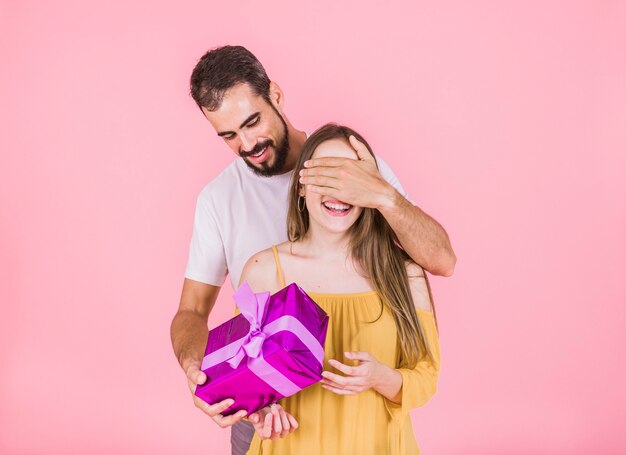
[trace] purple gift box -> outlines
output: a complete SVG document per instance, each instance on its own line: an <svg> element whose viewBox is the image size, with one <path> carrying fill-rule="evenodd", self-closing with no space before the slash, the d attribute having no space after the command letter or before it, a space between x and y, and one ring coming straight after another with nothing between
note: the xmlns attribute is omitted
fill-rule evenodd
<svg viewBox="0 0 626 455"><path fill-rule="evenodd" d="M271 296L269 292L254 294L245 281L233 295L242 314L240 314L210 331L202 367L208 379L206 383L197 387L195 394L208 403L213 404L228 398L234 399L234 404L222 414L230 415L244 408L249 414L286 396L290 396L322 379L324 348L329 316L294 282Z"/></svg>

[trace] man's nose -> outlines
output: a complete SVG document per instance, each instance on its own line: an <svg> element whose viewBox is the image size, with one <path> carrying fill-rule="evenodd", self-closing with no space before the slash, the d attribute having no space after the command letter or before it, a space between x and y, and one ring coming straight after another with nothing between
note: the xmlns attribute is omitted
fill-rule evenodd
<svg viewBox="0 0 626 455"><path fill-rule="evenodd" d="M240 133L240 138L241 144L243 151L248 152L249 152L253 149L256 144L256 139L250 135L248 135L244 133Z"/></svg>

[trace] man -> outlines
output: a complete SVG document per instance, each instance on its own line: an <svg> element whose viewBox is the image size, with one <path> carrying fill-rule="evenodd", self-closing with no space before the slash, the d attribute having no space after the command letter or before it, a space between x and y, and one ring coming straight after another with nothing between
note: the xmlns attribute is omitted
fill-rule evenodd
<svg viewBox="0 0 626 455"><path fill-rule="evenodd" d="M292 172L307 134L293 127L284 113L285 97L279 86L269 79L260 62L245 48L238 46L225 46L205 53L194 69L191 78L191 95L218 134L240 159L236 160L202 190L197 201L193 234L179 309L172 322L171 335L174 351L187 377L192 396L197 385L207 381L200 368L208 334L207 320L226 276L230 274L233 287L237 287L243 266L252 254L286 240L287 193ZM352 205L377 208L393 228L402 246L417 263L433 274L448 276L452 275L456 260L446 233L437 222L407 200L403 189L387 165L378 158L378 167L364 145L355 140L353 144L360 160L333 158L311 160L299 178L314 191ZM232 426L231 439L234 454L246 453L253 434L252 425L242 420L245 410L230 416L220 414L232 404L232 399L209 405L193 395L195 405L222 427Z"/></svg>

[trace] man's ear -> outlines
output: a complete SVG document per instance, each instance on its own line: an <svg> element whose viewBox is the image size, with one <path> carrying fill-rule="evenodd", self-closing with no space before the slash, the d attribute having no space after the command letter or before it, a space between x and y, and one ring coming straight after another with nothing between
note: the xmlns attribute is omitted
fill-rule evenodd
<svg viewBox="0 0 626 455"><path fill-rule="evenodd" d="M284 106L284 95L281 89L277 83L270 81L269 94L270 100L273 106L282 114Z"/></svg>

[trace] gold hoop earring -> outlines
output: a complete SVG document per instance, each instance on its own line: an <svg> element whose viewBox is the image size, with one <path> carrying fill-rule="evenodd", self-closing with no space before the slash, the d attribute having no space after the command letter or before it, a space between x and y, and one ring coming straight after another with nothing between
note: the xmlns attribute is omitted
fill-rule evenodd
<svg viewBox="0 0 626 455"><path fill-rule="evenodd" d="M306 204L305 199L305 197L301 196L298 197L297 205L299 212L303 212ZM300 202L302 200L303 202L302 207L300 203Z"/></svg>

